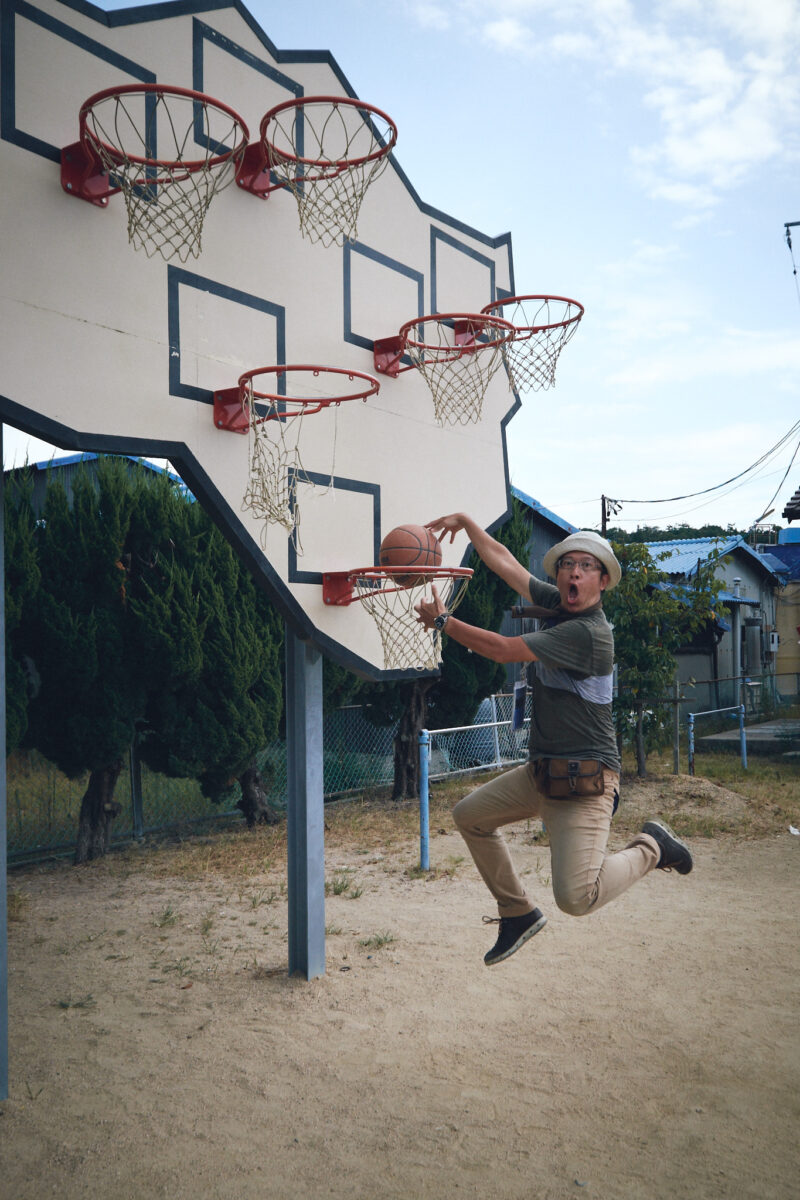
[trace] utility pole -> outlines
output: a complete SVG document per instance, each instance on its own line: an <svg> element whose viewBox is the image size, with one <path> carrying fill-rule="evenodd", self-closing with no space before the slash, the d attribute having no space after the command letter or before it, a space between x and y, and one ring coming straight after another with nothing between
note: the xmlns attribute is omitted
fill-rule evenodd
<svg viewBox="0 0 800 1200"><path fill-rule="evenodd" d="M794 261L793 249L792 244L792 239L790 230L795 227L800 226L800 221L796 221L792 222L786 222L784 226L785 230L785 240L792 256L793 264L793 273L797 276L797 267Z"/></svg>
<svg viewBox="0 0 800 1200"><path fill-rule="evenodd" d="M603 495L601 497L601 530L602 536L606 536L608 520L608 516L616 516L622 509L622 503Z"/></svg>

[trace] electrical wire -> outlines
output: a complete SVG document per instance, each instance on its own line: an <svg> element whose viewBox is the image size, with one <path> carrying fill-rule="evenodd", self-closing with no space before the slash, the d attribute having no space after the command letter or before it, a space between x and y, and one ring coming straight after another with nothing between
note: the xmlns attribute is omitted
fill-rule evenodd
<svg viewBox="0 0 800 1200"><path fill-rule="evenodd" d="M800 419L779 440L779 441L744 470L730 478L714 486L692 493L660 499L633 499L615 498L617 504L657 504L672 503L695 498L715 492L741 480L761 466L776 453L783 448L788 441L800 432ZM796 448L792 461L798 452Z"/></svg>
<svg viewBox="0 0 800 1200"><path fill-rule="evenodd" d="M800 440L797 445L791 459L777 489L771 498L766 504L762 513L752 524L757 524L767 515L787 477L800 449Z"/></svg>

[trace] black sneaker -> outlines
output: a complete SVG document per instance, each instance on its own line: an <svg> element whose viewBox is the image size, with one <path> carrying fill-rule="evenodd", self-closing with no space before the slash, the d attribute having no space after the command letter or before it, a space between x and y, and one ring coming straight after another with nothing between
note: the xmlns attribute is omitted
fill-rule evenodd
<svg viewBox="0 0 800 1200"><path fill-rule="evenodd" d="M656 820L650 820L643 825L642 832L648 834L655 839L661 849L661 855L656 869L677 871L680 875L686 875L692 871L693 865L693 859L688 847L664 822Z"/></svg>
<svg viewBox="0 0 800 1200"><path fill-rule="evenodd" d="M509 957L514 953L546 924L546 918L537 907L530 912L517 917L495 918L483 917L484 923L499 923L500 928L497 940L494 946L484 957L485 965L490 966L500 962Z"/></svg>

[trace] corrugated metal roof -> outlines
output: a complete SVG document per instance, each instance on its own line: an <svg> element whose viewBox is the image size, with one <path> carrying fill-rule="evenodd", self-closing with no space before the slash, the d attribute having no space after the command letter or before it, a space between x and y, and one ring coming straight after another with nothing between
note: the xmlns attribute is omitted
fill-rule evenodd
<svg viewBox="0 0 800 1200"><path fill-rule="evenodd" d="M769 548L762 557L766 559L773 559L780 562L787 574L789 580L800 580L800 543L780 543Z"/></svg>
<svg viewBox="0 0 800 1200"><path fill-rule="evenodd" d="M790 499L782 514L783 518L790 521L800 519L800 489Z"/></svg>
<svg viewBox="0 0 800 1200"><path fill-rule="evenodd" d="M688 578L697 573L698 560L704 563L715 551L721 557L736 551L750 560L751 564L780 580L781 575L765 560L765 556L757 553L749 546L741 536L736 535L731 537L714 537L646 543L648 549L659 568L669 575L681 575Z"/></svg>
<svg viewBox="0 0 800 1200"><path fill-rule="evenodd" d="M511 489L512 495L516 497L521 502L567 533L577 532L578 527L574 526L545 507L539 502L516 487L512 485Z"/></svg>
<svg viewBox="0 0 800 1200"><path fill-rule="evenodd" d="M142 457L124 454L116 454L102 455L92 452L80 452L74 454L55 457L29 464L30 468L37 471L46 471L52 469L59 469L95 461L102 457L111 457L125 459L139 464L143 467L155 473L166 474L176 483L181 491L191 500L195 498L183 480L174 472Z"/></svg>

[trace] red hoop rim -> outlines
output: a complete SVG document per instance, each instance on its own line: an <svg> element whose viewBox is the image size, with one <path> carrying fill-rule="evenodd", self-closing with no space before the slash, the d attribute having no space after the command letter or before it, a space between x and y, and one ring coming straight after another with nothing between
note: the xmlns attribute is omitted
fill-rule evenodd
<svg viewBox="0 0 800 1200"><path fill-rule="evenodd" d="M142 83L109 87L90 96L81 106L79 117L79 139L85 145L101 145L109 156L121 162L129 162L139 166L172 170L180 168L189 173L223 165L244 151L249 140L249 130L242 117L230 106L204 93L195 90L152 83ZM94 106L107 99L132 94L152 94L181 97L213 106L233 119L240 127L242 138L231 151L208 158L193 160L171 160L145 157L126 153L122 150L90 135L86 126L88 116Z"/></svg>
<svg viewBox="0 0 800 1200"><path fill-rule="evenodd" d="M491 315L494 310L516 303L522 303L526 301L534 301L559 302L573 306L579 310L577 313L559 321L552 322L539 325L526 325L512 326L517 331L531 333L564 327L565 328L581 319L585 311L584 306L579 302L573 299L561 296L541 294L533 294L529 295L516 295L503 298L487 305L481 310L482 314Z"/></svg>
<svg viewBox="0 0 800 1200"><path fill-rule="evenodd" d="M371 566L356 569L323 573L323 597L327 605L346 606L363 598L353 593L356 580L366 580L381 584L395 584L395 586L377 586L369 594L392 594L420 586L420 579L425 585L438 579L471 579L474 573L472 568L407 566L389 567ZM413 577L415 582L411 584L398 584L401 577Z"/></svg>
<svg viewBox="0 0 800 1200"><path fill-rule="evenodd" d="M245 403L245 390L258 376L271 374L277 376L285 375L291 372L308 372L317 376L326 374L347 376L351 380L362 380L367 384L366 388L339 396L325 397L287 397L276 392L258 391L253 387L252 393L254 400L267 402L277 406L297 405L297 412L275 412L258 418L259 423L269 420L274 420L301 413L312 415L330 406L357 400L365 401L380 390L380 383L369 374L348 368L331 367L312 364L289 364L255 368L243 373L238 380L241 402Z"/></svg>
<svg viewBox="0 0 800 1200"><path fill-rule="evenodd" d="M392 150L397 141L398 131L394 120L382 110L357 98L326 95L316 95L294 98L283 102L270 109L263 117L260 124L260 135L263 146L285 161L299 165L331 169L335 167L339 172L382 158ZM355 158L335 160L307 158L278 148L268 139L267 130L269 123L281 113L290 109L299 109L314 103L353 107L379 117L387 123L391 131L391 136L385 146L381 146L369 154ZM313 177L306 176L309 182L314 182Z"/></svg>
<svg viewBox="0 0 800 1200"><path fill-rule="evenodd" d="M408 332L415 327L431 323L441 324L450 321L478 325L483 327L488 323L505 336L498 336L481 343L477 349L488 349L505 343L513 339L516 328L512 323L503 318L487 313L451 312L447 313L436 313L418 317L404 323L399 329L399 337L403 346L412 346L419 350L439 352L443 349L459 350L458 346L444 347L410 337Z"/></svg>

